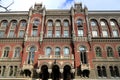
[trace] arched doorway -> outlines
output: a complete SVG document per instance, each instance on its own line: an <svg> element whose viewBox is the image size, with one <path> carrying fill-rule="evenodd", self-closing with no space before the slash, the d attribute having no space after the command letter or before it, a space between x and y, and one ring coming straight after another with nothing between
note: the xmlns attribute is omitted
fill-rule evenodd
<svg viewBox="0 0 120 80"><path fill-rule="evenodd" d="M64 70L63 75L64 80L71 80L71 67L69 65L65 65L67 66L64 66Z"/></svg>
<svg viewBox="0 0 120 80"><path fill-rule="evenodd" d="M25 69L24 72L25 76L27 77L31 77L31 71L29 69Z"/></svg>
<svg viewBox="0 0 120 80"><path fill-rule="evenodd" d="M43 65L41 68L41 75L40 76L42 80L48 80L49 77L48 68L46 65Z"/></svg>
<svg viewBox="0 0 120 80"><path fill-rule="evenodd" d="M60 75L59 66L57 65L53 65L52 70L52 80L59 80L60 79Z"/></svg>

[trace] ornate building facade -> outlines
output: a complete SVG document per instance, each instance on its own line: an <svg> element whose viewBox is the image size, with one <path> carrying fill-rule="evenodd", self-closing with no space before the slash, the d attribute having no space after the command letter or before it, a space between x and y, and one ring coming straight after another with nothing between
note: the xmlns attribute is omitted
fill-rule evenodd
<svg viewBox="0 0 120 80"><path fill-rule="evenodd" d="M120 11L88 11L87 7L83 8L81 3L75 3L74 6L67 10L48 10L40 4L35 4L33 9L32 7L27 11L16 11L4 12L0 12L0 80L5 80L3 79L10 80L25 80L29 79L29 80L33 79L50 80L55 80L88 79L120 79Z"/></svg>

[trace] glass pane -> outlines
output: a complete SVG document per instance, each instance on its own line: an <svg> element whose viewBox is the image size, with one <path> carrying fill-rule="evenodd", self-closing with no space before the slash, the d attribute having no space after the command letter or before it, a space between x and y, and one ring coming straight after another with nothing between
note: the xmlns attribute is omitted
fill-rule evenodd
<svg viewBox="0 0 120 80"><path fill-rule="evenodd" d="M103 37L108 37L108 35L107 31L102 31L103 35Z"/></svg>
<svg viewBox="0 0 120 80"><path fill-rule="evenodd" d="M67 48L64 48L64 55L69 55L69 48L65 47Z"/></svg>
<svg viewBox="0 0 120 80"><path fill-rule="evenodd" d="M110 20L110 25L113 26L115 26L115 22L111 21Z"/></svg>
<svg viewBox="0 0 120 80"><path fill-rule="evenodd" d="M69 34L67 30L65 30L64 33L64 37L69 37Z"/></svg>
<svg viewBox="0 0 120 80"><path fill-rule="evenodd" d="M22 29L19 33L19 37L23 37L24 35L24 31Z"/></svg>
<svg viewBox="0 0 120 80"><path fill-rule="evenodd" d="M47 35L48 37L52 37L52 30L49 30Z"/></svg>
<svg viewBox="0 0 120 80"><path fill-rule="evenodd" d="M37 29L33 29L32 37L33 36L37 36Z"/></svg>
<svg viewBox="0 0 120 80"><path fill-rule="evenodd" d="M113 30L113 37L118 37L118 31L117 30Z"/></svg>
<svg viewBox="0 0 120 80"><path fill-rule="evenodd" d="M101 26L105 26L106 25L104 21L102 21L100 22Z"/></svg>
<svg viewBox="0 0 120 80"><path fill-rule="evenodd" d="M2 21L2 27L7 27L8 23L7 21Z"/></svg>
<svg viewBox="0 0 120 80"><path fill-rule="evenodd" d="M4 37L4 31L0 31L0 38Z"/></svg>
<svg viewBox="0 0 120 80"><path fill-rule="evenodd" d="M68 25L68 21L64 21L64 26L67 27Z"/></svg>
<svg viewBox="0 0 120 80"><path fill-rule="evenodd" d="M92 31L93 38L94 37L98 37L97 31Z"/></svg>
<svg viewBox="0 0 120 80"><path fill-rule="evenodd" d="M34 19L33 26L38 26L40 22L37 18L35 21Z"/></svg>
<svg viewBox="0 0 120 80"><path fill-rule="evenodd" d="M78 30L78 36L83 36L83 30Z"/></svg>
<svg viewBox="0 0 120 80"><path fill-rule="evenodd" d="M91 26L96 26L96 22L95 21L91 21Z"/></svg>
<svg viewBox="0 0 120 80"><path fill-rule="evenodd" d="M14 37L14 31L10 31L9 33L9 37Z"/></svg>
<svg viewBox="0 0 120 80"><path fill-rule="evenodd" d="M53 22L52 21L48 21L48 26L52 26Z"/></svg>
<svg viewBox="0 0 120 80"><path fill-rule="evenodd" d="M60 30L57 30L55 36L56 37L60 37Z"/></svg>
<svg viewBox="0 0 120 80"><path fill-rule="evenodd" d="M60 26L60 21L56 21L56 26Z"/></svg>
<svg viewBox="0 0 120 80"><path fill-rule="evenodd" d="M22 21L20 25L21 27L25 27L27 25L26 21Z"/></svg>

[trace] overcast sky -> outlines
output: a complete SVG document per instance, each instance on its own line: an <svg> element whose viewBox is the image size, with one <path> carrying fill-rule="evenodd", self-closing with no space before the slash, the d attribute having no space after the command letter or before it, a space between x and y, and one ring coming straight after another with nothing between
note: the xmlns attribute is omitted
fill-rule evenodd
<svg viewBox="0 0 120 80"><path fill-rule="evenodd" d="M120 0L14 0L14 5L12 5L8 8L11 9L13 11L28 11L30 7L34 5L36 3L42 3L46 8L47 9L68 9L76 2L82 2L83 6L85 5L87 6L89 10L120 10ZM13 1L13 0L1 0L0 3L0 5L7 6ZM2 11L5 9L0 8L0 11Z"/></svg>

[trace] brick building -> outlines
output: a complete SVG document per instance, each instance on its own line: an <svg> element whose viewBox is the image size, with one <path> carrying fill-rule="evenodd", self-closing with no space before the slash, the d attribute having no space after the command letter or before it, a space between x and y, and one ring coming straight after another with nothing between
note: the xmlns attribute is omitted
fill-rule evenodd
<svg viewBox="0 0 120 80"><path fill-rule="evenodd" d="M2 80L6 79L11 80L16 79L14 80L19 80L36 79L49 80L47 79L60 80L83 79L120 79L120 11L88 11L87 7L83 8L81 3L75 3L74 6L67 10L48 10L40 4L35 4L33 9L32 7L27 11L16 11L4 12L0 12L0 79Z"/></svg>

